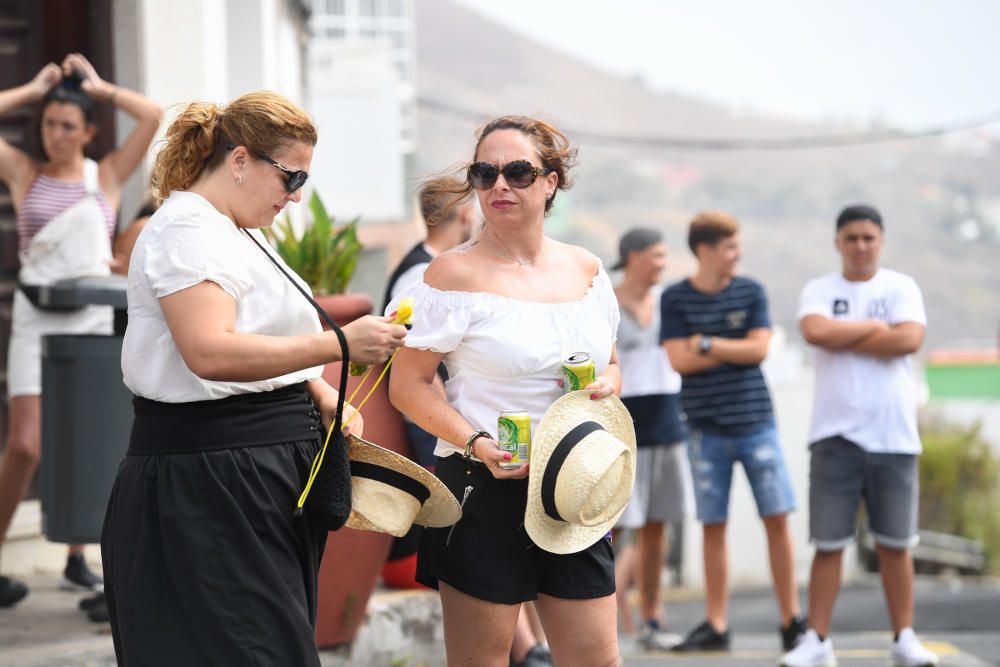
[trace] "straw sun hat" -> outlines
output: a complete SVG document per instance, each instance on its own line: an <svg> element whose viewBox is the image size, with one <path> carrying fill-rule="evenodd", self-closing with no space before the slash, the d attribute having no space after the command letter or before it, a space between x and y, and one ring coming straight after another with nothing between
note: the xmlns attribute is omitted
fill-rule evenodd
<svg viewBox="0 0 1000 667"><path fill-rule="evenodd" d="M636 462L636 439L631 415L616 395L593 401L588 390L565 394L548 408L533 436L525 524L529 536L541 548L552 553L565 554L579 552L594 544L610 530L624 510L633 490Z"/></svg>
<svg viewBox="0 0 1000 667"><path fill-rule="evenodd" d="M354 529L382 532L401 537L407 533L413 523L430 527L444 527L456 523L461 516L461 508L456 498L438 478L421 466L398 454L352 435L347 438L352 480L352 509L346 525Z"/></svg>

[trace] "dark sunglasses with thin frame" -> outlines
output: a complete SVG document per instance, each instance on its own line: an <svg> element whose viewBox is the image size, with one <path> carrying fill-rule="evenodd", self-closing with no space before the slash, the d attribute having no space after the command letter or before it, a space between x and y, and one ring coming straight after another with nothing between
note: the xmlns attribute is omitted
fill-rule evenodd
<svg viewBox="0 0 1000 667"><path fill-rule="evenodd" d="M551 169L544 167L537 167L526 160L517 160L508 163L501 168L496 165L485 162L474 162L468 167L467 178L472 187L478 190L488 190L494 186L500 174L503 174L505 180L512 188L523 189L532 185L538 176L550 173Z"/></svg>
<svg viewBox="0 0 1000 667"><path fill-rule="evenodd" d="M293 193L304 185L310 175L305 170L292 170L279 163L271 158L263 152L251 149L250 152L259 159L264 160L281 171L285 177L285 182L284 186L287 193ZM233 144L226 144L226 150L234 150L237 146Z"/></svg>
<svg viewBox="0 0 1000 667"><path fill-rule="evenodd" d="M293 193L304 185L309 176L307 172L303 170L292 170L279 163L260 151L252 151L257 157L267 162L281 171L282 171L285 177L285 190L289 193Z"/></svg>

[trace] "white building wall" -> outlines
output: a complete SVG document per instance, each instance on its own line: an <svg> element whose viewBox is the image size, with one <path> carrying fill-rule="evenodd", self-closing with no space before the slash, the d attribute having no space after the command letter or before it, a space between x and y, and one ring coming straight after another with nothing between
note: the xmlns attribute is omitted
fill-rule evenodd
<svg viewBox="0 0 1000 667"><path fill-rule="evenodd" d="M308 36L297 10L289 0L120 0L114 4L114 35L116 82L142 92L163 106L165 112L158 139L187 102L196 101L224 103L242 94L261 89L274 90L305 106L303 46ZM147 195L149 175L157 145L156 140L139 175L130 181L123 196L122 221L126 225ZM120 142L134 126L127 114L119 113L117 131Z"/></svg>
<svg viewBox="0 0 1000 667"><path fill-rule="evenodd" d="M313 157L313 186L320 194L329 211L342 221L361 215L366 222L399 219L405 215L405 185L404 164L398 140L402 120L396 92L397 83L391 60L386 50L378 46L339 49L321 73L314 69L310 81L311 112L316 120L320 138Z"/></svg>

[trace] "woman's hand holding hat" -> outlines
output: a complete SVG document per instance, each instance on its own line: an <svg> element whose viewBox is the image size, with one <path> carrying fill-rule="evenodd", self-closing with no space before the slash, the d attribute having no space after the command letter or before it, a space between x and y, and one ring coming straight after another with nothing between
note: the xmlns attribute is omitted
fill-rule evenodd
<svg viewBox="0 0 1000 667"><path fill-rule="evenodd" d="M616 387L612 380L602 375L596 377L595 381L583 389L591 392L590 396L591 400L599 400L617 394Z"/></svg>
<svg viewBox="0 0 1000 667"><path fill-rule="evenodd" d="M344 333L348 343L349 353L351 360L367 364L383 363L395 350L403 344L408 330L402 325L392 323L392 317L365 316L343 327Z"/></svg>

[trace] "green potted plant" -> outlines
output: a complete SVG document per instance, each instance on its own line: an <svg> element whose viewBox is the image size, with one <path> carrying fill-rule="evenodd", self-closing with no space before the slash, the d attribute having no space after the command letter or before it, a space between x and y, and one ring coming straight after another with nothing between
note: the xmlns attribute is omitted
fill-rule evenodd
<svg viewBox="0 0 1000 667"><path fill-rule="evenodd" d="M357 218L337 227L317 192L313 191L308 202L308 222L301 234L297 232L287 215L266 232L271 243L288 266L309 284L318 302L340 326L372 311L372 298L366 294L346 294L356 269L359 255L363 247L357 236Z"/></svg>
<svg viewBox="0 0 1000 667"><path fill-rule="evenodd" d="M357 236L357 219L337 227L319 196L314 191L309 198L307 225L300 235L286 216L266 232L270 241L287 265L309 284L317 301L341 327L371 312L373 304L370 294L347 294L362 246ZM355 530L345 527L329 535L319 574L317 608L316 639L318 647L328 647L350 642L364 619L367 602L375 587L380 569L390 550L392 537L386 534ZM386 382L382 381L364 408L365 438L405 455L408 448L402 419L389 402ZM340 363L326 364L323 376L334 388L339 384ZM348 396L356 389L360 378L349 377ZM364 389L369 388L382 367L378 366Z"/></svg>

